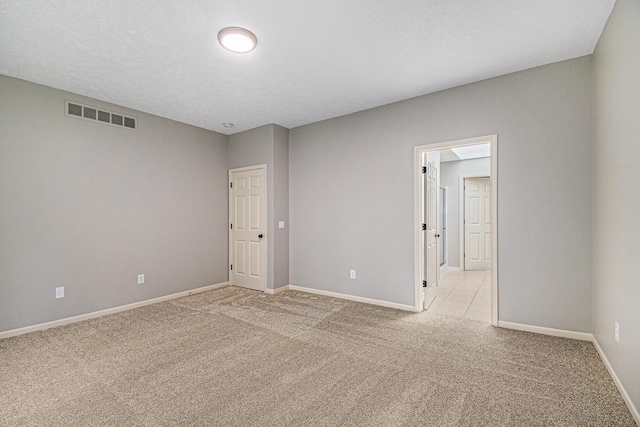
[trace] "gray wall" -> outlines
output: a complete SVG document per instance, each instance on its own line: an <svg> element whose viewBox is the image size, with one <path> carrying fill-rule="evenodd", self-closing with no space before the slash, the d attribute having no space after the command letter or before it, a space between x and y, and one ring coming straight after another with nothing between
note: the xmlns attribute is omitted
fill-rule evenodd
<svg viewBox="0 0 640 427"><path fill-rule="evenodd" d="M638 230L638 215L640 211L640 193L636 179L640 179L640 145L638 141L640 134L640 19L640 0L618 0L595 51L594 58L594 211L593 334L604 351L636 407L640 409L640 289L636 262L640 255L640 242ZM614 341L614 322L620 323L620 343Z"/></svg>
<svg viewBox="0 0 640 427"><path fill-rule="evenodd" d="M20 80L0 75L0 292L0 331L8 330L99 310L227 281L227 163L226 136L187 125ZM65 99L137 116L139 129L132 131L64 116ZM54 299L54 287L65 286L65 298ZM137 274L145 274L146 284L137 286Z"/></svg>
<svg viewBox="0 0 640 427"><path fill-rule="evenodd" d="M229 169L263 164L267 164L267 228L266 232L268 249L267 260L268 275L267 280L267 288L272 289L282 286L288 285L288 265L289 261L288 222L288 130L277 125L271 124L231 135L228 140L228 165ZM285 219L285 230L279 230L277 222Z"/></svg>
<svg viewBox="0 0 640 427"><path fill-rule="evenodd" d="M277 125L273 125L274 159L274 163L276 167L274 171L274 224L275 230L274 235L275 239L274 248L275 257L274 264L274 288L277 288L289 285L289 175L289 154L288 129L282 127ZM278 229L278 221L284 221L285 229Z"/></svg>
<svg viewBox="0 0 640 427"><path fill-rule="evenodd" d="M289 133L290 154L291 284L410 305L414 304L414 249L413 146L498 133L499 299L499 320L584 332L591 331L592 178L591 86L592 82L591 57L583 57L516 73L293 129ZM349 280L350 268L357 269L358 279Z"/></svg>
<svg viewBox="0 0 640 427"><path fill-rule="evenodd" d="M450 267L461 267L460 262L460 203L459 176L466 174L474 174L483 173L490 176L490 158L477 159L447 162L441 163L440 168L440 187L447 187L446 198L447 196L447 265Z"/></svg>

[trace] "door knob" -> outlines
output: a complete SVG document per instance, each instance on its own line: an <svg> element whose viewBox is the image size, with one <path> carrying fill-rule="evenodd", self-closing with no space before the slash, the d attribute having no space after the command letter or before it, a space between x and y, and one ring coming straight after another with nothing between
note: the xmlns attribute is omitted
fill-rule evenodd
<svg viewBox="0 0 640 427"><path fill-rule="evenodd" d="M263 234L259 234L258 237L258 238L262 239L263 238Z"/></svg>
<svg viewBox="0 0 640 427"><path fill-rule="evenodd" d="M440 234L436 234L435 237L438 238L440 237Z"/></svg>

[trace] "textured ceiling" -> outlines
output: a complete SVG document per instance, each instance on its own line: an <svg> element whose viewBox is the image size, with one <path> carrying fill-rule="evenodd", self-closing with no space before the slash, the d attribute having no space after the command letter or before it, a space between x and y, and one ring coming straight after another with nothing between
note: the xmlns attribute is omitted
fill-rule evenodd
<svg viewBox="0 0 640 427"><path fill-rule="evenodd" d="M274 122L289 128L540 65L591 54L616 0L277 0L195 0L191 1L161 0L132 1L128 0L0 0L0 73L76 93L228 134ZM259 40L256 51L238 56L219 47L215 34L225 26L243 26L254 32ZM236 124L232 129L223 128L224 121Z"/></svg>

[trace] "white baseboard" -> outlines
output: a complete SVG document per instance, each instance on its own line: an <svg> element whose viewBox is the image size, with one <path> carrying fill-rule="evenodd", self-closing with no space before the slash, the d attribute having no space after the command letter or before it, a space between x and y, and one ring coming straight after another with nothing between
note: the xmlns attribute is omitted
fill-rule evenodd
<svg viewBox="0 0 640 427"><path fill-rule="evenodd" d="M444 277L449 272L449 268L448 264L443 264L445 265L440 266L440 278Z"/></svg>
<svg viewBox="0 0 640 427"><path fill-rule="evenodd" d="M448 271L460 271L460 267L448 266Z"/></svg>
<svg viewBox="0 0 640 427"><path fill-rule="evenodd" d="M289 290L289 285L287 285L274 289L265 289L265 293L270 295L274 295L280 293L284 291Z"/></svg>
<svg viewBox="0 0 640 427"><path fill-rule="evenodd" d="M637 425L640 426L640 414L638 410L635 406L629 395L614 370L611 364L605 354L603 350L600 346L595 337L594 336L592 341L597 351L611 376L613 380L628 408L634 418Z"/></svg>
<svg viewBox="0 0 640 427"><path fill-rule="evenodd" d="M415 306L411 305L407 305L385 301L345 294L303 287L293 285L289 285L288 288L292 290L314 294L342 299L369 304L402 310L407 311L415 312Z"/></svg>
<svg viewBox="0 0 640 427"><path fill-rule="evenodd" d="M168 295L120 306L89 313L48 322L25 327L6 331L0 332L0 339L2 339L65 325L120 312L140 307L165 301L179 298L223 287L229 285L229 282L225 282Z"/></svg>
<svg viewBox="0 0 640 427"><path fill-rule="evenodd" d="M593 335L590 333L586 333L564 330L550 328L502 321L498 321L498 327L536 333L546 335L568 338L585 341L593 341Z"/></svg>

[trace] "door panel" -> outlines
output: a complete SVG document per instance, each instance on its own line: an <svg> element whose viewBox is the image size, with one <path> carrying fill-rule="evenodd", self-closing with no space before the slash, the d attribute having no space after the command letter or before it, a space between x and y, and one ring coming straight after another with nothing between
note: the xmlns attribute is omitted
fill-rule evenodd
<svg viewBox="0 0 640 427"><path fill-rule="evenodd" d="M471 261L479 261L481 252L480 247L480 237L479 233L468 233L468 245L469 250L466 254L467 259Z"/></svg>
<svg viewBox="0 0 640 427"><path fill-rule="evenodd" d="M250 220L250 229L255 231L260 229L260 221L259 217L260 211L259 207L260 201L260 196L253 193L250 197L250 213L251 211ZM255 186L251 188L256 188Z"/></svg>
<svg viewBox="0 0 640 427"><path fill-rule="evenodd" d="M245 261L246 258L245 253L245 246L246 246L244 241L236 241L236 274L246 274Z"/></svg>
<svg viewBox="0 0 640 427"><path fill-rule="evenodd" d="M229 281L234 285L262 291L266 288L266 216L266 206L265 167L257 167L253 169L244 168L240 170L230 171L230 198L232 202L230 206L230 270Z"/></svg>
<svg viewBox="0 0 640 427"><path fill-rule="evenodd" d="M235 226L237 230L243 230L246 228L245 213L246 197L243 195L238 195L235 199L236 210L235 221Z"/></svg>
<svg viewBox="0 0 640 427"><path fill-rule="evenodd" d="M491 233L490 235L491 203L490 197L491 191L491 187L489 178L466 178L464 185L465 220L464 224L465 232L464 270L477 270L486 271L490 270L491 261L490 257L491 251Z"/></svg>
<svg viewBox="0 0 640 427"><path fill-rule="evenodd" d="M480 202L477 197L470 197L468 204L468 211L467 224L474 225L480 225L480 213L479 209Z"/></svg>
<svg viewBox="0 0 640 427"><path fill-rule="evenodd" d="M491 247L490 242L491 244L491 234L486 232L485 237L485 254L484 261L486 261L490 262Z"/></svg>
<svg viewBox="0 0 640 427"><path fill-rule="evenodd" d="M260 242L251 242L251 256L250 254L251 266L250 275L253 277L259 277L261 272L259 263L260 255Z"/></svg>

